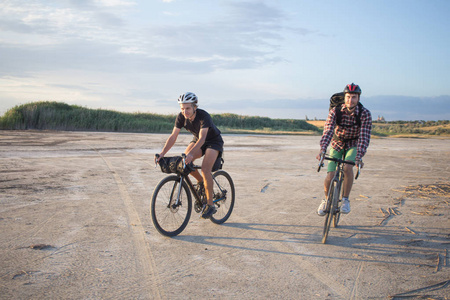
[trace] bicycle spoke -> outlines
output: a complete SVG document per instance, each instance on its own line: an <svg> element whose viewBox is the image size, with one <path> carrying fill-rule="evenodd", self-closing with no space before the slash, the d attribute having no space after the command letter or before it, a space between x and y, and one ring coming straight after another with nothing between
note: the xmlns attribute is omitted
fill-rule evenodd
<svg viewBox="0 0 450 300"><path fill-rule="evenodd" d="M152 219L156 229L162 234L168 236L173 236L179 234L186 226L189 220L192 207L191 202L191 196L185 183L183 182L180 187L179 178L176 176L169 176L162 180L153 193L151 209Z"/></svg>
<svg viewBox="0 0 450 300"><path fill-rule="evenodd" d="M210 218L213 223L220 224L226 221L230 216L234 206L235 196L234 185L231 178L227 172L220 170L213 174L214 183L213 188L213 201L217 207L217 212Z"/></svg>
<svg viewBox="0 0 450 300"><path fill-rule="evenodd" d="M340 206L339 202L341 197L341 187L342 181L338 181L340 182L336 184L334 188L335 188L333 200L334 211L333 216L333 227L337 228L339 220L340 216Z"/></svg>
<svg viewBox="0 0 450 300"><path fill-rule="evenodd" d="M328 193L327 202L327 206L325 219L323 232L322 239L322 243L326 243L333 216L333 205L332 207L334 192L334 187L335 183L336 182L332 181L329 188Z"/></svg>

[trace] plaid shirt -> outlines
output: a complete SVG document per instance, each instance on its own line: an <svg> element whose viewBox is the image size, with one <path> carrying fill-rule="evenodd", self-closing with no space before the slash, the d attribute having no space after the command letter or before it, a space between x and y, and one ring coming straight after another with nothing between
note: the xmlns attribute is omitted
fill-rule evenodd
<svg viewBox="0 0 450 300"><path fill-rule="evenodd" d="M361 124L360 128L356 123L356 116L359 112L359 105L351 115L343 104L330 110L325 124L322 137L320 143L321 148L325 153L331 141L331 146L334 150L339 151L357 146L357 151L356 160L360 160L365 154L369 145L371 135L372 123L372 119L370 111L364 107L361 116ZM346 126L340 126L336 124L336 109L341 109L342 114L341 125L348 125ZM335 133L341 140L333 139Z"/></svg>

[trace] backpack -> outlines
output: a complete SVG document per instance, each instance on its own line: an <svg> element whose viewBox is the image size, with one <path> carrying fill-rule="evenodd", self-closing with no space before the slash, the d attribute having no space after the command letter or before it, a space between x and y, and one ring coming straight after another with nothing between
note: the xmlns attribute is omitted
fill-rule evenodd
<svg viewBox="0 0 450 300"><path fill-rule="evenodd" d="M344 92L340 92L332 95L330 99L330 103L329 110L330 110L335 107L339 107L336 110L336 124L340 126L344 126L346 125L341 125L342 115L342 113L340 107L345 101L345 94ZM358 103L358 107L359 111L357 115L356 116L356 123L360 128L361 124L361 116L363 108L363 106L359 101Z"/></svg>

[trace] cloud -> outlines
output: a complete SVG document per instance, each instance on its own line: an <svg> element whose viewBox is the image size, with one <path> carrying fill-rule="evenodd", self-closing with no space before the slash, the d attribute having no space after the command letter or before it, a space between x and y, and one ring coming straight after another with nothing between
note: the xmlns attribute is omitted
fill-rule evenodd
<svg viewBox="0 0 450 300"><path fill-rule="evenodd" d="M33 27L29 25L19 21L12 19L5 18L0 20L0 30L3 31L7 31L17 33L29 33L33 32Z"/></svg>
<svg viewBox="0 0 450 300"><path fill-rule="evenodd" d="M1 93L2 100L11 97L18 99L48 99L78 101L82 104L103 99L104 103L122 105L125 98L131 101L152 98L148 103L161 103L177 84L182 89L188 86L199 87L198 80L208 81L210 74L220 80L217 70L246 70L257 69L285 61L278 51L286 33L291 34L293 30L300 35L311 34L307 29L285 27L287 17L280 8L270 6L262 2L248 2L228 1L220 2L218 12L213 14L203 14L198 18L186 18L190 12L177 8L178 2L170 5L172 16L165 14L163 10L154 13L162 18L154 21L150 18L137 20L133 18L141 8L135 2L127 1L64 0L58 1L11 1L0 4L0 54L1 60L0 77L9 78L16 83L27 82L21 89L9 87ZM87 79L95 82L91 85L87 83ZM191 75L204 75L199 78ZM170 6L164 5L165 11Z"/></svg>
<svg viewBox="0 0 450 300"><path fill-rule="evenodd" d="M368 97L364 99L364 105L370 109L373 117L384 116L386 120L450 120L450 112L448 108L450 101L450 95L444 95L436 97L423 97L397 96L384 95L380 96Z"/></svg>
<svg viewBox="0 0 450 300"><path fill-rule="evenodd" d="M293 29L282 27L286 16L277 8L268 6L262 2L225 2L223 13L211 20L197 21L185 18L186 22L158 25L152 24L142 28L136 28L129 22L125 22L127 8L135 6L135 2L119 0L75 1L71 0L59 2L36 2L29 5L22 1L11 1L4 5L0 14L0 38L3 42L1 53L15 60L16 67L4 68L0 73L36 72L39 68L53 69L70 67L80 69L93 67L107 71L113 70L153 72L183 71L197 73L206 73L221 69L252 69L284 61L283 57L278 55L279 45L283 40L283 30L289 31ZM298 29L303 34L308 34L308 30ZM177 22L184 20L182 16L177 18ZM7 32L20 33L15 36Z"/></svg>
<svg viewBox="0 0 450 300"><path fill-rule="evenodd" d="M435 97L427 97L393 96L385 95L383 96L375 96L362 98L361 103L370 110L374 119L378 116L383 116L387 121L400 120L450 120L450 112L448 109L448 103L450 103L450 96L446 95ZM212 111L221 111L225 108L233 107L237 113L244 114L249 114L250 111L252 115L267 116L273 118L290 118L303 119L306 115L310 118L316 117L323 120L327 117L329 105L329 99L300 99L280 99L264 100L244 99L238 100L232 99L221 102L211 102L206 104Z"/></svg>
<svg viewBox="0 0 450 300"><path fill-rule="evenodd" d="M216 19L204 21L191 21L181 24L176 23L160 26L154 25L146 29L144 42L140 46L144 48L144 52L148 53L153 56L180 61L201 62L209 62L211 70L224 69L245 69L258 68L286 60L277 54L284 37L284 31L292 32L293 28L285 28L283 24L287 16L277 8L269 6L262 2L226 2L223 13ZM305 35L312 32L298 27L295 33ZM183 16L177 19L183 20Z"/></svg>
<svg viewBox="0 0 450 300"><path fill-rule="evenodd" d="M2 5L0 12L0 39L5 32L11 31L31 35L29 36L19 36L14 39L9 39L4 42L16 45L27 45L27 40L32 38L31 34L36 34L45 40L53 39L55 44L60 44L70 40L75 40L80 41L87 40L112 41L111 36L117 31L117 27L125 25L122 15L128 11L118 4L112 5L102 6L94 1L68 1L41 3L37 2L29 3L24 3L17 1L10 1Z"/></svg>
<svg viewBox="0 0 450 300"><path fill-rule="evenodd" d="M95 2L99 4L100 6L109 7L120 7L120 8L124 7L128 7L135 6L137 5L135 1L117 0L96 0Z"/></svg>

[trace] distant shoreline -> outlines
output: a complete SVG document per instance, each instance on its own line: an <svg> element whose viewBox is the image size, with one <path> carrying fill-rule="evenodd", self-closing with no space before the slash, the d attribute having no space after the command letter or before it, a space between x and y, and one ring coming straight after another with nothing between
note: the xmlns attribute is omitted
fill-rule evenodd
<svg viewBox="0 0 450 300"><path fill-rule="evenodd" d="M93 133L136 134L145 134L166 135L171 133L169 132L126 132L104 131L75 130L64 130L42 129L0 129L0 133L9 131L14 132L33 132L52 133L50 132L59 133L67 132L80 133ZM238 135L261 136L286 136L290 135L297 136L320 136L322 135L317 133L303 132L269 132L254 130L256 131L246 130L227 130L222 132L223 135L233 135L240 136ZM390 138L401 139L405 138L420 139L450 139L450 135L438 135L416 134L400 134L383 136L377 135L372 134L371 138L374 139ZM180 135L190 135L190 133L186 132L181 132Z"/></svg>
<svg viewBox="0 0 450 300"><path fill-rule="evenodd" d="M42 130L109 132L149 133L171 133L174 126L175 115L164 115L144 113L125 113L99 109L95 110L59 102L40 101L14 107L0 117L0 129L23 130L33 129ZM325 120L272 119L265 117L256 117L239 115L228 113L210 115L217 127L224 133L242 134L297 135L314 136L322 134ZM436 121L394 121L388 122L373 120L372 135L380 137L418 137L445 136L450 137L450 121L446 120Z"/></svg>

